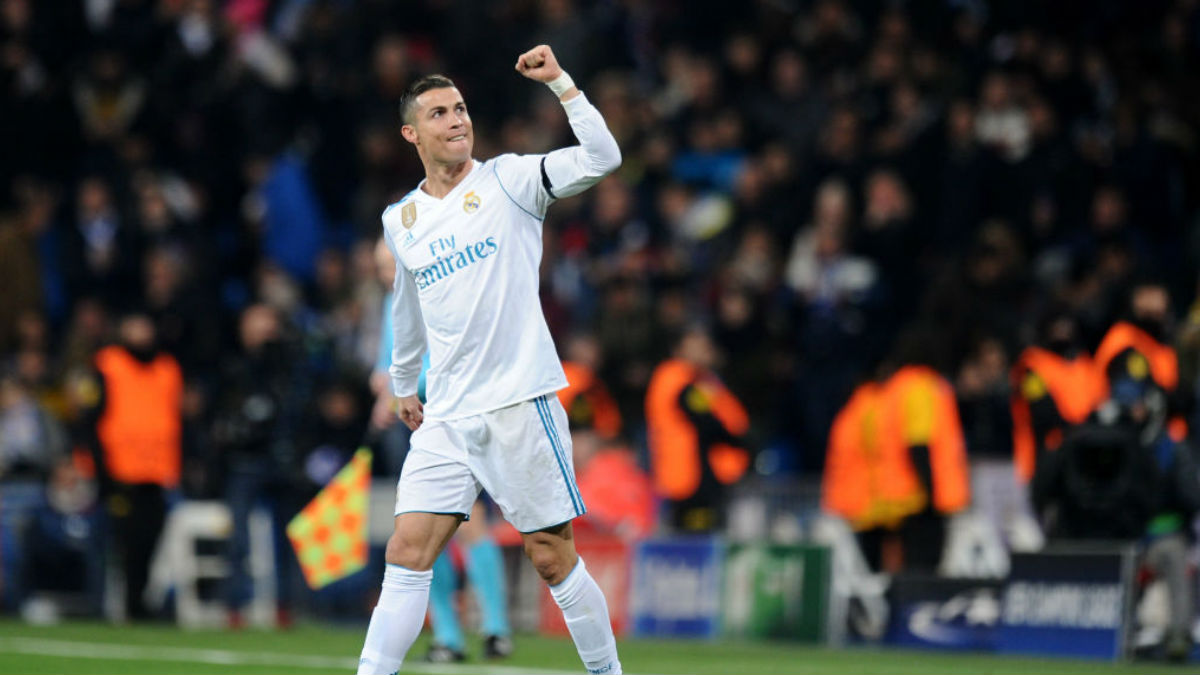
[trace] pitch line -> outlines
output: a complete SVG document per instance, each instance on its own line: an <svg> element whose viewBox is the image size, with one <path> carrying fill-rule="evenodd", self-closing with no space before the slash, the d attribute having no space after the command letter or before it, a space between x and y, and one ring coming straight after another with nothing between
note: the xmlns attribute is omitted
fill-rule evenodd
<svg viewBox="0 0 1200 675"><path fill-rule="evenodd" d="M16 653L30 655L110 660L155 661L169 661L181 663L200 663L218 665L252 665L330 669L353 673L357 666L358 658L293 654L273 652L247 652L230 650L171 647L85 642L32 638L0 638L0 653ZM576 675L574 671L568 672L545 669L487 664L430 664L414 662L405 664L404 671L440 675L466 675L473 672L482 675L518 675L522 673L537 673L541 675Z"/></svg>

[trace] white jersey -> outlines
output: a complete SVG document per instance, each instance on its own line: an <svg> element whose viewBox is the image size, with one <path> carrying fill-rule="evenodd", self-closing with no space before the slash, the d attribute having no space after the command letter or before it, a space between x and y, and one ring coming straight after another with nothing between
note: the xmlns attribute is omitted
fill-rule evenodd
<svg viewBox="0 0 1200 675"><path fill-rule="evenodd" d="M467 175L444 198L435 198L419 187L383 211L384 236L397 261L392 310L395 337L390 371L396 396L416 394L422 358L427 346L430 356L425 417L432 420L449 420L489 412L564 388L567 382L541 309L538 290L542 243L542 220L549 205L557 198L581 193L620 165L620 150L597 110L581 94L563 104L580 145L541 155L504 155L482 162L473 159Z"/></svg>

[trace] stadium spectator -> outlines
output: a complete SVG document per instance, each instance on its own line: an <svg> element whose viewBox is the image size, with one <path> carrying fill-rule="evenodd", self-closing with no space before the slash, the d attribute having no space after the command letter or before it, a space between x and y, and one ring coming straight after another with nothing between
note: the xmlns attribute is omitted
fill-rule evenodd
<svg viewBox="0 0 1200 675"><path fill-rule="evenodd" d="M656 496L651 478L638 464L636 457L626 442L619 438L605 438L596 432L586 429L572 429L573 456L580 493L588 507L588 513L579 520L580 530L593 529L603 532L611 532L631 543L654 535L658 525Z"/></svg>
<svg viewBox="0 0 1200 675"><path fill-rule="evenodd" d="M1109 390L1112 383L1125 376L1139 378L1148 374L1156 385L1168 395L1171 405L1168 432L1177 440L1183 440L1187 434L1186 418L1178 409L1179 370L1177 354L1168 337L1172 318L1170 312L1170 299L1167 289L1162 284L1150 281L1137 284L1129 291L1128 318L1113 324L1096 350L1096 366Z"/></svg>
<svg viewBox="0 0 1200 675"><path fill-rule="evenodd" d="M1166 583L1168 589L1169 623L1162 642L1165 655L1172 660L1187 660L1192 644L1191 625L1195 612L1195 595L1193 579L1189 571L1188 548L1194 538L1192 523L1200 508L1200 470L1190 447L1173 439L1167 431L1167 397L1147 373L1124 375L1112 382L1112 403L1119 407L1120 413L1138 434L1138 441L1143 451L1153 457L1158 470L1159 505L1147 526L1144 544L1144 565L1155 575Z"/></svg>
<svg viewBox="0 0 1200 675"><path fill-rule="evenodd" d="M237 628L245 624L241 609L251 600L253 590L249 567L249 515L262 500L271 511L276 551L288 551L284 533L287 522L299 511L312 484L306 470L319 474L334 459L321 464L319 456L309 457L316 463L310 470L298 446L310 383L303 361L276 309L258 303L243 310L239 326L239 353L223 368L214 403L213 437L224 480L224 492L234 523L229 548L230 577L227 592L230 625ZM297 570L294 559L276 557L277 624L288 626ZM345 417L344 403L335 398L323 401L325 409L333 408L334 418Z"/></svg>
<svg viewBox="0 0 1200 675"><path fill-rule="evenodd" d="M1018 551L1034 551L1041 548L1044 539L1031 508L1027 486L1018 477L1014 468L1013 419L1014 394L1011 390L1008 357L1001 342L993 338L983 338L960 367L955 382L958 404L970 466L972 505L973 511L984 518L996 536L996 541L1006 543L1010 549Z"/></svg>
<svg viewBox="0 0 1200 675"><path fill-rule="evenodd" d="M45 504L45 484L55 466L66 454L66 436L61 426L35 398L28 386L12 370L0 373L0 600L0 606L9 610L19 607L27 591L21 579L26 562L24 541L35 521L36 512Z"/></svg>
<svg viewBox="0 0 1200 675"><path fill-rule="evenodd" d="M119 343L101 349L94 358L100 392L94 413L96 445L98 452L97 470L112 534L112 543L124 574L124 616L137 621L154 617L144 599L152 557L165 524L169 493L180 485L182 457L182 432L183 378L177 361L168 353L159 350L154 324L146 314L135 312L121 318L118 330Z"/></svg>
<svg viewBox="0 0 1200 675"><path fill-rule="evenodd" d="M1083 423L1103 398L1103 381L1090 356L1082 346L1078 323L1070 314L1056 309L1050 312L1040 327L1038 343L1023 350L1011 369L1012 450L1016 474L1024 484L1032 480L1037 462L1048 452L1058 448L1068 427Z"/></svg>
<svg viewBox="0 0 1200 675"><path fill-rule="evenodd" d="M831 430L822 491L822 508L847 520L857 534L864 555L875 571L935 571L939 563L946 535L946 518L964 510L971 501L966 452L958 409L950 383L916 358L923 336L915 331L908 333L892 362L903 365L884 367L885 378L863 383L838 415Z"/></svg>
<svg viewBox="0 0 1200 675"><path fill-rule="evenodd" d="M582 334L572 337L568 342L563 366L568 382L567 388L559 391L558 396L567 414L572 429L591 429L603 439L612 439L622 432L622 422L620 412L602 380L597 377L603 363L598 342L590 335Z"/></svg>
<svg viewBox="0 0 1200 675"><path fill-rule="evenodd" d="M706 329L694 326L684 331L677 340L673 358L662 363L654 370L646 397L646 406L651 466L656 492L664 501L669 525L678 531L695 532L711 531L722 526L726 501L726 487L744 476L750 462L750 454L743 446L743 438L749 427L749 418L741 403L724 385L714 372L719 356Z"/></svg>
<svg viewBox="0 0 1200 675"><path fill-rule="evenodd" d="M811 223L796 234L784 272L785 282L795 295L796 333L792 350L805 358L795 381L802 429L802 446L807 453L823 447L829 426L838 408L869 360L864 344L871 334L867 309L877 300L879 272L877 266L867 258L855 255L848 249L853 209L850 187L843 181L831 178L817 187ZM806 466L819 466L820 460L806 459Z"/></svg>
<svg viewBox="0 0 1200 675"><path fill-rule="evenodd" d="M39 313L51 308L44 279L55 270L45 268L41 252L41 239L50 225L49 220L55 208L54 200L47 186L26 185L19 190L21 205L13 218L0 220L0 287L6 290L0 298L0 353L11 353L19 347L19 323L23 315Z"/></svg>
<svg viewBox="0 0 1200 675"><path fill-rule="evenodd" d="M104 560L95 553L99 544L100 518L94 482L87 479L70 459L60 459L55 465L46 486L46 498L34 512L32 520L22 543L27 552L18 586L26 600L21 612L28 617L39 600L50 600L54 617L64 614L95 616L100 615L104 568Z"/></svg>
<svg viewBox="0 0 1200 675"><path fill-rule="evenodd" d="M1162 579L1168 586L1169 622L1160 646L1164 655L1171 660L1187 660L1191 650L1191 623L1195 613L1193 582L1188 572L1187 549L1193 536L1189 525L1200 510L1200 476L1190 447L1172 439L1167 430L1167 395L1148 370L1121 373L1110 382L1111 397L1100 406L1092 419L1070 432L1061 450L1050 455L1039 465L1034 477L1033 494L1036 510L1045 518L1050 538L1138 541L1142 563L1152 575Z"/></svg>

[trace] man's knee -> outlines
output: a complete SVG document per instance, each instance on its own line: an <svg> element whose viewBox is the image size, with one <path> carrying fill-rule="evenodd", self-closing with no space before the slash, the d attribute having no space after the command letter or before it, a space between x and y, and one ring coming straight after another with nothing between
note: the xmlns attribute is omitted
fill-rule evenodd
<svg viewBox="0 0 1200 675"><path fill-rule="evenodd" d="M456 515L425 513L406 513L396 517L393 533L386 544L385 559L387 563L400 566L415 571L429 570L459 524L461 517Z"/></svg>
<svg viewBox="0 0 1200 675"><path fill-rule="evenodd" d="M422 571L431 569L437 554L436 552L430 553L431 547L420 541L405 536L395 531L388 540L385 551L385 559L387 563L400 566L415 571Z"/></svg>
<svg viewBox="0 0 1200 675"><path fill-rule="evenodd" d="M387 563L400 566L415 571L423 571L431 569L442 548L437 533L423 528L409 528L397 526L388 540L385 551L385 559Z"/></svg>
<svg viewBox="0 0 1200 675"><path fill-rule="evenodd" d="M547 583L555 586L567 577L574 565L574 556L561 555L558 551L547 549L536 549L531 551L527 548L526 552L539 576Z"/></svg>
<svg viewBox="0 0 1200 675"><path fill-rule="evenodd" d="M569 540L564 541L549 535L527 537L524 546L525 554L530 560L540 577L548 584L555 585L562 582L570 573L577 562L577 555L574 550L573 543Z"/></svg>

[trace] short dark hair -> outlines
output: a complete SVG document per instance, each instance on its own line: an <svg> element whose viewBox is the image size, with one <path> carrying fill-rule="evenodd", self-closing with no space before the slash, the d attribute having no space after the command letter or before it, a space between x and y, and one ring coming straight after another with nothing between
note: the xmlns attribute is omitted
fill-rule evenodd
<svg viewBox="0 0 1200 675"><path fill-rule="evenodd" d="M453 88L457 86L447 77L440 74L431 74L419 78L410 85L401 99L399 110L402 123L407 124L413 124L412 117L417 107L416 98L430 89Z"/></svg>

